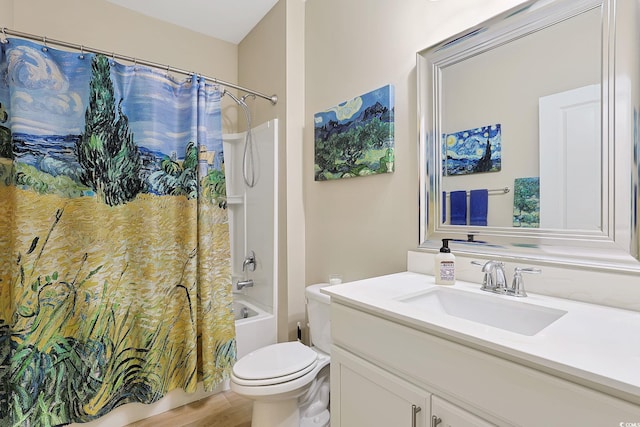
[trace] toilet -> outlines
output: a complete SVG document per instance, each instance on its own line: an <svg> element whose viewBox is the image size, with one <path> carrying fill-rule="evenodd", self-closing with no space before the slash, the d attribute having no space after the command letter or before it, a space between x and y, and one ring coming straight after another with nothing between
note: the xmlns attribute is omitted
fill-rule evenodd
<svg viewBox="0 0 640 427"><path fill-rule="evenodd" d="M246 355L236 362L231 375L230 389L239 395L253 400L252 427L330 427L329 399L330 325L329 309L330 297L319 292L326 284L309 285L305 290L310 336L311 348L297 341L273 344L259 349Z"/></svg>

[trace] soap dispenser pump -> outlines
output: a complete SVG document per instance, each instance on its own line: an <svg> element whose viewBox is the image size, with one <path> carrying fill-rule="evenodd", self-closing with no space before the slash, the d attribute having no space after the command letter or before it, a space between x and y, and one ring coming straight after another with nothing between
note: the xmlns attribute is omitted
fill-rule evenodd
<svg viewBox="0 0 640 427"><path fill-rule="evenodd" d="M455 282L455 256L452 254L448 245L451 239L442 239L442 246L435 258L434 275L435 273L435 283L439 285L453 285Z"/></svg>

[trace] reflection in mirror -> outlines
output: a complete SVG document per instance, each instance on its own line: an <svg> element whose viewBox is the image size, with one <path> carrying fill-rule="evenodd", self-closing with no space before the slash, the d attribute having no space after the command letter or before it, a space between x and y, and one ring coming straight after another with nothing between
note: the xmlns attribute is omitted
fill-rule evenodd
<svg viewBox="0 0 640 427"><path fill-rule="evenodd" d="M637 222L635 218L638 167L631 159L637 148L633 140L633 105L637 105L637 95L631 92L632 83L636 83L638 71L636 64L620 73L620 51L638 49L638 42L620 43L615 32L631 30L636 34L635 1L629 0L532 0L451 38L418 53L419 116L421 128L421 247L434 248L443 236L465 242L458 250L561 262L586 263L594 267L621 264L626 268L637 269ZM628 20L619 12L630 11Z"/></svg>
<svg viewBox="0 0 640 427"><path fill-rule="evenodd" d="M442 190L448 193L457 190L513 188L515 178L540 177L539 219L549 220L544 211L559 219L565 215L560 211L573 206L561 192L556 179L569 175L560 171L569 167L581 169L582 158L596 155L597 159L587 159L593 167L587 174L594 185L566 189L566 196L587 202L597 215L597 226L589 229L601 229L600 160L601 142L598 116L601 110L599 84L601 80L601 9L594 9L496 47L480 54L441 68L441 113L442 133L451 136L445 140L444 162L447 167L443 167ZM551 125L566 125L561 116L567 109L562 100L543 101L583 87L596 88L591 109L569 97L564 103L578 106L568 114L581 124L575 129L569 129L570 137L564 141L560 138L566 134L564 128L544 129L538 115L560 115L560 124L550 119ZM506 227L540 223L535 220L517 221L526 214L514 211L514 191L507 193L493 192L490 198L491 208L488 212L488 225ZM553 228L580 228L571 221L546 221ZM488 146L492 157L492 167L483 169L477 166L486 154ZM465 138L469 129L492 127L482 134ZM559 189L545 195L544 189L550 181L556 183L548 189ZM542 176L543 171L558 171L547 176ZM538 106L544 102L548 106L545 111ZM581 112L590 120L581 120ZM539 133L548 135L545 139L539 138ZM500 133L494 132L499 125Z"/></svg>

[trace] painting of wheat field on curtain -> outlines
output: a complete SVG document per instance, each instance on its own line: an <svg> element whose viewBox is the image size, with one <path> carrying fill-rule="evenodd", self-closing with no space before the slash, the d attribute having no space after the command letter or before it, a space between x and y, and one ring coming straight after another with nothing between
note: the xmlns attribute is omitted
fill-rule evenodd
<svg viewBox="0 0 640 427"><path fill-rule="evenodd" d="M235 333L231 303L230 255L218 89L195 78L177 81L161 72L140 66L126 66L100 55L63 52L17 38L2 46L0 84L0 426L54 426L93 420L122 404L132 402L152 403L176 387L191 392L201 380L209 390L228 376L235 357ZM197 119L191 114L201 108Z"/></svg>

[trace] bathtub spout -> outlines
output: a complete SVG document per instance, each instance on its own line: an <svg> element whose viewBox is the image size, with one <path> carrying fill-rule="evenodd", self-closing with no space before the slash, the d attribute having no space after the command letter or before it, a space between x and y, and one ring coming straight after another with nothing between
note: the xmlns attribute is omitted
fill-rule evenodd
<svg viewBox="0 0 640 427"><path fill-rule="evenodd" d="M238 281L236 285L237 289L240 290L244 289L246 287L253 287L254 285L254 283L252 279L247 279L249 280Z"/></svg>

